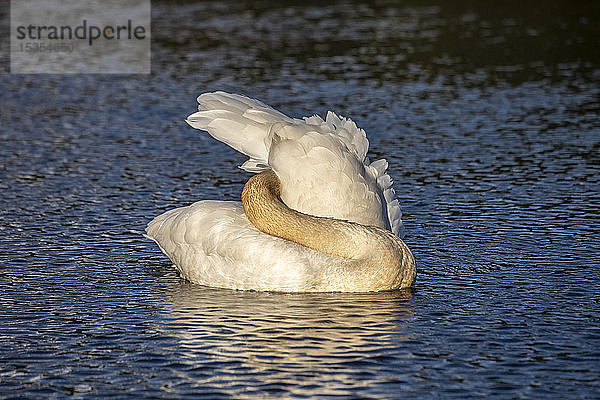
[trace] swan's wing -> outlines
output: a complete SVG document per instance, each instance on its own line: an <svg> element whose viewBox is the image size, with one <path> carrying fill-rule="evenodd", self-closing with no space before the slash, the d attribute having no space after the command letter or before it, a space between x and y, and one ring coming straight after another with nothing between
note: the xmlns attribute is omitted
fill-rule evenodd
<svg viewBox="0 0 600 400"><path fill-rule="evenodd" d="M387 169L387 161L381 160L370 164L367 158L368 142L365 132L350 119L341 117L332 112L328 112L325 120L316 115L302 119L293 119L261 102L244 96L220 92L202 94L198 97L199 111L189 116L186 120L192 127L208 131L212 136L250 157L241 167L250 172L258 172L270 168L276 172L282 183L282 198L288 206L304 213L338 218L389 229L397 235L402 228L401 214Z"/></svg>
<svg viewBox="0 0 600 400"><path fill-rule="evenodd" d="M364 130L357 127L355 123L351 119L339 116L332 111L328 111L325 120L317 115L302 118L308 124L318 126L322 132L327 132L334 135L340 139L347 147L351 151L357 156L360 161L364 161L368 150L369 143Z"/></svg>
<svg viewBox="0 0 600 400"><path fill-rule="evenodd" d="M291 123L297 123L301 120L291 118L267 105L259 101L245 96L218 91L218 92L201 94L197 99L199 111L188 116L186 122L194 128L207 131L212 136L244 154L249 155L250 161L242 166L243 170L260 163L259 170L268 169L267 162L271 138L269 134L272 124ZM304 118L305 125L312 125L318 127L319 131L338 137L361 161L365 160L369 144L364 131L356 126L351 119L340 117L329 110L324 121L319 115ZM253 167L249 172L256 172Z"/></svg>
<svg viewBox="0 0 600 400"><path fill-rule="evenodd" d="M322 136L312 142L312 149L322 152L320 156L313 154L310 160L305 167L310 168L310 164L321 165L329 160L336 160L345 159L345 165L343 169L337 168L343 171L342 175L334 175L343 180L347 180L351 183L340 186L349 188L354 193L354 197L363 197L363 199L355 199L357 205L363 205L366 214L370 212L373 219L382 218L376 216L374 210L378 207L382 207L384 215L387 219L385 226L398 236L403 237L402 212L393 187L393 181L387 173L388 163L384 158L371 163L366 156L369 144L364 130L358 127L351 119L338 116L334 112L328 111L325 121L318 115L303 118L307 124L315 126L320 133L332 136L339 140L345 147L330 143L326 146L329 151L336 147L338 151L331 156L323 155L322 149L317 148L325 142ZM352 159L344 156L345 151L349 151L362 163L362 167L354 163ZM369 218L365 218L362 223L368 224ZM345 214L352 215L353 211L349 211ZM376 188L371 184L376 181ZM294 137L300 137L297 133ZM379 224L369 223L378 226Z"/></svg>
<svg viewBox="0 0 600 400"><path fill-rule="evenodd" d="M248 221L239 202L223 201L200 201L189 206L170 210L151 221L146 228L147 236L158 244L161 249L171 260L184 278L196 283L209 286L242 289L295 291L308 290L322 280L322 274L330 273L333 267L343 265L347 262L336 257L314 251L292 242L260 232Z"/></svg>
<svg viewBox="0 0 600 400"><path fill-rule="evenodd" d="M388 162L384 159L379 159L370 164L368 159L366 159L366 169L371 176L375 179L380 190L383 194L386 211L391 231L396 235L402 238L404 237L404 229L401 218L402 214L399 202L396 198L396 194L393 188L393 182L391 178L387 173Z"/></svg>
<svg viewBox="0 0 600 400"><path fill-rule="evenodd" d="M303 121L299 120L292 124L278 124L273 126L272 131L273 136L268 161L269 165L277 174L281 182L281 198L288 206L301 212L317 216L332 217L384 228L388 227L383 211L383 196L379 190L375 179L366 172L364 163L336 135L326 131L321 131L317 125L308 125Z"/></svg>
<svg viewBox="0 0 600 400"><path fill-rule="evenodd" d="M282 113L259 101L244 96L222 92L215 92L202 94L197 98L199 111L187 117L186 122L194 128L207 131L212 136L218 140L225 143L240 152L249 156L250 160L243 164L242 168L250 172L259 172L269 168L267 163L270 140L268 136L271 125L278 122L289 121L293 120Z"/></svg>

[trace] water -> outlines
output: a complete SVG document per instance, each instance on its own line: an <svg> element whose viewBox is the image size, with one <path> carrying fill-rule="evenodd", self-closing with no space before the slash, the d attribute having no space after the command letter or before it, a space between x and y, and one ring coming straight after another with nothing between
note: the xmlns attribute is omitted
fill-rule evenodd
<svg viewBox="0 0 600 400"><path fill-rule="evenodd" d="M169 4L153 1L153 75L0 75L0 398L62 397L261 398L398 398L407 396L431 398L597 398L600 392L600 216L600 117L600 38L597 33L600 11L593 2L543 4L448 2L408 2L398 7L384 2L288 5L272 9L261 3L215 2ZM183 118L194 111L197 94L219 88L260 98L294 117L333 110L351 117L369 133L372 158L387 157L404 214L407 241L418 261L418 280L414 290L372 294L326 294L294 295L229 291L202 287L182 281L162 253L140 234L148 221L160 212L204 198L237 200L249 175L235 168L245 157L184 124ZM2 25L8 24L7 10L1 11Z"/></svg>

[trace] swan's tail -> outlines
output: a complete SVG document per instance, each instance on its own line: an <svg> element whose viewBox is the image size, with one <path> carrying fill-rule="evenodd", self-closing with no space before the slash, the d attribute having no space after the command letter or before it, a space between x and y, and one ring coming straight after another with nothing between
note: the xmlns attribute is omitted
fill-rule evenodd
<svg viewBox="0 0 600 400"><path fill-rule="evenodd" d="M270 144L268 137L272 124L279 122L291 122L292 119L260 101L240 95L220 92L202 94L197 98L199 111L189 116L185 121L194 128L207 131L210 135L240 152L249 156L250 160L246 161L240 168L250 172L259 172L268 168L268 155Z"/></svg>

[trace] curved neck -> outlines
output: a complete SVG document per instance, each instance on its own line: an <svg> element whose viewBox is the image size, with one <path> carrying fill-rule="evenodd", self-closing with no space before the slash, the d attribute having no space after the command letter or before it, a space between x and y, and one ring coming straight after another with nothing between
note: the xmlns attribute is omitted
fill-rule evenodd
<svg viewBox="0 0 600 400"><path fill-rule="evenodd" d="M347 244L356 241L355 233L347 229L350 223L330 218L318 217L302 213L287 207L280 198L280 180L272 170L267 170L250 178L244 187L242 194L242 202L246 216L255 227L265 233L295 242L304 246L323 253L350 259L355 258L355 252L349 251Z"/></svg>
<svg viewBox="0 0 600 400"><path fill-rule="evenodd" d="M415 276L414 258L404 243L390 232L380 228L330 218L308 215L289 208L280 200L280 180L272 170L267 170L250 178L244 187L242 194L242 202L245 214L251 223L262 232L289 240L314 250L331 255L357 261L362 266L376 270L386 271L386 279L398 280L398 287L410 286Z"/></svg>

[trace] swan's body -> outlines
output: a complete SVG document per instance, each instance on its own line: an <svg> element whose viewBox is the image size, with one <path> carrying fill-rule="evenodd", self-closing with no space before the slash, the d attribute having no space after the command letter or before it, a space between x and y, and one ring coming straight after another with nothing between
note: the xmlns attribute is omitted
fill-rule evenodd
<svg viewBox="0 0 600 400"><path fill-rule="evenodd" d="M386 171L387 165L384 159L370 164L366 156L368 145L365 134L351 121L329 112L325 121L316 115L303 120L293 119L255 100L242 96L218 92L201 95L198 99L200 111L188 117L188 123L196 128L207 130L212 136L251 157L241 168L253 172L263 172L251 178L244 188L243 206L238 202L201 201L190 206L169 211L155 218L147 227L148 236L159 244L185 278L203 285L240 289L289 291L366 291L385 290L411 286L415 277L414 258L404 243L396 236L401 228L400 209Z"/></svg>

